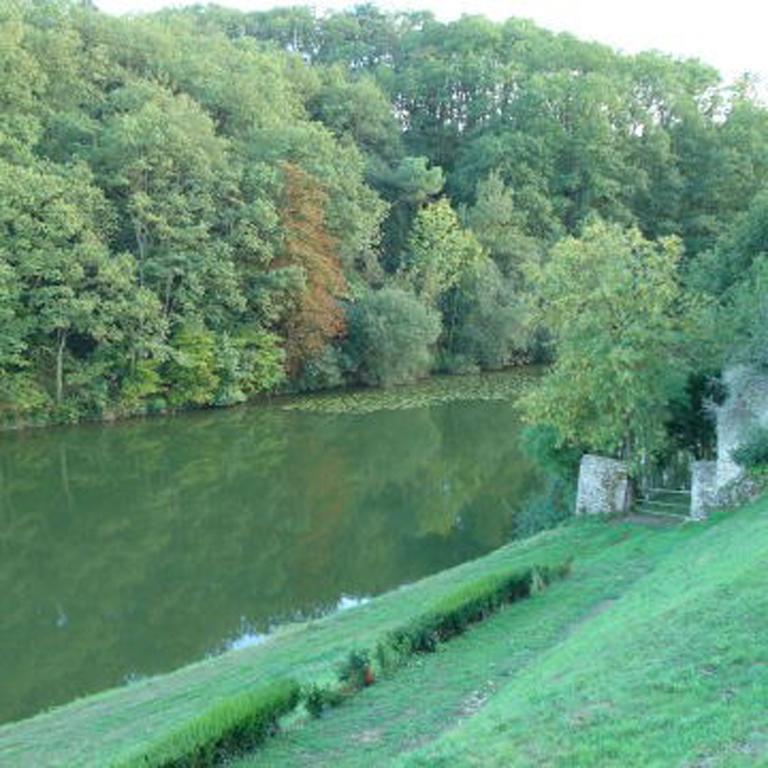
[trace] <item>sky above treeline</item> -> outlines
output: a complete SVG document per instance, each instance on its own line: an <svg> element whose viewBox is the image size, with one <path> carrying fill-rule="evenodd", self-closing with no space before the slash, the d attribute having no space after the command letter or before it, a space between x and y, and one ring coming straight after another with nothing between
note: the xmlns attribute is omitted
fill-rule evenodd
<svg viewBox="0 0 768 768"><path fill-rule="evenodd" d="M474 0L470 3L465 0L390 0L376 3L384 10L430 10L439 18L446 20L457 18L464 13L481 14L498 21L515 16L530 18L548 29L570 32L584 39L599 41L630 52L654 48L674 55L697 57L717 67L729 81L748 71L761 78L761 92L768 95L768 47L765 42L768 25L768 4L762 0L704 0L645 0L641 2L621 2L617 0ZM319 10L344 8L355 4L344 0L319 0L315 2L276 2L272 0L219 0L218 4L245 10L264 10L280 5L311 5ZM169 0L95 0L103 11L118 14L157 10L165 6L186 4Z"/></svg>

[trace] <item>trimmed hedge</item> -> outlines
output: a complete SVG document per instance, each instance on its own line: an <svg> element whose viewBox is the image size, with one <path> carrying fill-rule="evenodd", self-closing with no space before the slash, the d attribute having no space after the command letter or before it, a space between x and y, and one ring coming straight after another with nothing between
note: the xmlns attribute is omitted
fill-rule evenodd
<svg viewBox="0 0 768 768"><path fill-rule="evenodd" d="M371 655L367 649L353 649L338 668L338 685L320 685L312 682L302 690L295 681L282 681L232 699L223 700L146 750L119 764L121 768L207 768L225 763L228 759L258 747L267 738L278 731L280 717L289 713L302 701L311 715L319 717L326 708L338 706L375 679L370 661ZM463 586L435 603L430 610L400 628L390 631L376 645L373 652L379 670L386 674L401 666L412 654L433 652L439 644L461 634L472 624L482 621L505 605L529 597L570 572L569 561L553 567L531 567L511 574L488 576Z"/></svg>
<svg viewBox="0 0 768 768"><path fill-rule="evenodd" d="M219 702L198 717L188 722L146 751L120 764L121 768L134 768L151 766L155 768L207 768L221 764L228 759L256 748L268 737L277 731L279 718L293 710L300 700L300 687L295 681L280 681L259 690Z"/></svg>
<svg viewBox="0 0 768 768"><path fill-rule="evenodd" d="M482 621L505 605L528 597L543 589L554 580L565 577L570 571L570 561L555 567L536 567L506 576L491 576L468 585L440 601L428 612L401 629L393 630L376 648L377 659L383 670L399 663L400 658L416 653L433 652L438 644L461 634L472 624Z"/></svg>
<svg viewBox="0 0 768 768"><path fill-rule="evenodd" d="M535 567L504 576L490 576L464 586L435 604L431 610L403 626L388 633L375 647L374 654L379 671L386 674L393 672L414 654L434 652L439 644L463 633L470 625L483 621L503 606L528 597L544 589L550 582L566 577L570 571L572 562L568 561L555 567ZM359 691L363 686L363 674L371 668L368 664L369 655L366 650L351 651L348 661L341 667L339 676L340 686L319 686L313 683L304 693L305 706L312 716L319 717L326 708L339 706L345 699Z"/></svg>

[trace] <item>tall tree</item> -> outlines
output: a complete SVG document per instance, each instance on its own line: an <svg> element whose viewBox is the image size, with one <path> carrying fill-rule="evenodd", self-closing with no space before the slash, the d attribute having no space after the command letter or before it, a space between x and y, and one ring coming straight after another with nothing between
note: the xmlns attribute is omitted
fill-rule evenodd
<svg viewBox="0 0 768 768"><path fill-rule="evenodd" d="M345 327L344 314L339 301L346 293L347 288L336 249L336 243L327 230L325 207L327 198L319 182L298 166L286 162L283 167L285 185L281 210L281 220L284 239L282 253L274 263L276 267L292 266L300 270L301 286L297 292L285 324L287 363L289 371L294 374L299 371L302 365L320 353L329 342L341 336Z"/></svg>
<svg viewBox="0 0 768 768"><path fill-rule="evenodd" d="M421 209L417 215L409 237L407 254L402 270L403 277L426 303L434 304L443 293L457 284L463 274L479 262L482 256L481 247L471 232L462 228L458 217L446 197Z"/></svg>
<svg viewBox="0 0 768 768"><path fill-rule="evenodd" d="M554 427L562 442L628 459L636 464L664 447L667 438L665 428L670 400L683 391L692 362L691 329L693 322L693 304L684 296L677 273L682 252L679 240L669 239L652 244L635 229L625 230L620 225L591 221L580 239L568 238L556 245L547 264L531 269L530 276L539 304L539 318L551 335L555 363L535 389L523 401L529 420Z"/></svg>

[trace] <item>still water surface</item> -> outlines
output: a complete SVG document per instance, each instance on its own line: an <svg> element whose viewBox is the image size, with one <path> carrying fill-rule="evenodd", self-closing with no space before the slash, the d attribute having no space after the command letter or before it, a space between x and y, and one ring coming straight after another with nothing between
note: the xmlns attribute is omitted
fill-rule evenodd
<svg viewBox="0 0 768 768"><path fill-rule="evenodd" d="M316 397L111 426L92 425L0 436L0 722L21 718L47 707L139 677L167 671L229 647L247 644L278 622L329 611L472 558L498 547L513 535L515 514L542 483L519 448L520 422L513 403L525 374L441 380L392 392Z"/></svg>

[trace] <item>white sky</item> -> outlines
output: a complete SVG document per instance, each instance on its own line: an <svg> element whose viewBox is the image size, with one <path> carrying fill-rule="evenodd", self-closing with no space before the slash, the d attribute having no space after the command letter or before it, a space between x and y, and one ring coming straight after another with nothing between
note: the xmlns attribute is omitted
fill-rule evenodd
<svg viewBox="0 0 768 768"><path fill-rule="evenodd" d="M653 48L676 55L697 57L719 68L729 80L748 70L761 78L764 93L768 93L768 4L763 0L636 0L622 2L618 0L473 0L469 3L458 0L379 0L378 5L385 9L430 9L441 19L457 18L463 13L482 14L499 21L514 15L529 18L554 31L569 31L582 38L600 41L629 52ZM263 10L279 5L312 5L319 9L342 8L355 4L344 0L316 0L312 2L281 2L274 0L218 0L219 4L246 10ZM185 4L180 0L95 0L102 10L116 14L155 10L168 5Z"/></svg>

